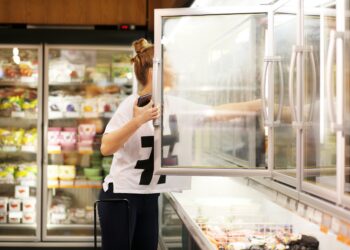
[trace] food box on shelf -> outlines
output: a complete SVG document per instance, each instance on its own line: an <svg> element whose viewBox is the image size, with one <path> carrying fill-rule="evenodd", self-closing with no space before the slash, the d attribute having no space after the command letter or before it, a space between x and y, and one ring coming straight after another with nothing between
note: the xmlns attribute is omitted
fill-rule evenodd
<svg viewBox="0 0 350 250"><path fill-rule="evenodd" d="M7 210L8 198L6 197L0 197L0 212L6 212Z"/></svg>
<svg viewBox="0 0 350 250"><path fill-rule="evenodd" d="M21 223L23 217L23 213L19 211L11 211L10 210L8 219L9 223L18 224L16 223Z"/></svg>
<svg viewBox="0 0 350 250"><path fill-rule="evenodd" d="M59 165L58 170L58 176L60 180L73 180L75 178L76 174L76 167L73 165Z"/></svg>
<svg viewBox="0 0 350 250"><path fill-rule="evenodd" d="M22 223L27 224L31 224L35 223L35 212L23 212L23 214Z"/></svg>
<svg viewBox="0 0 350 250"><path fill-rule="evenodd" d="M83 103L82 101L81 110L82 116L88 118L95 118L99 116L98 109L98 99L96 98L86 98L88 99L84 99Z"/></svg>
<svg viewBox="0 0 350 250"><path fill-rule="evenodd" d="M0 212L0 224L6 224L7 222L7 212Z"/></svg>
<svg viewBox="0 0 350 250"><path fill-rule="evenodd" d="M67 213L65 212L51 212L50 219L51 224L61 224L65 222L63 221L65 221L67 217Z"/></svg>
<svg viewBox="0 0 350 250"><path fill-rule="evenodd" d="M80 96L65 96L64 100L63 101L63 108L64 116L70 118L79 118L81 115L81 108L83 100L84 99Z"/></svg>
<svg viewBox="0 0 350 250"><path fill-rule="evenodd" d="M22 202L23 212L34 212L35 210L36 202L36 198L34 197L28 197L30 198L23 199Z"/></svg>
<svg viewBox="0 0 350 250"><path fill-rule="evenodd" d="M49 119L62 118L64 113L63 114L64 106L64 102L63 104L64 97L62 96L49 96L48 103L48 115Z"/></svg>
<svg viewBox="0 0 350 250"><path fill-rule="evenodd" d="M48 181L49 180L57 180L59 175L59 166L57 165L48 165L47 174Z"/></svg>
<svg viewBox="0 0 350 250"><path fill-rule="evenodd" d="M62 150L71 151L69 150L74 150L76 145L76 131L72 130L68 131L61 131L60 143L61 143Z"/></svg>
<svg viewBox="0 0 350 250"><path fill-rule="evenodd" d="M27 186L15 186L15 198L19 198L23 199L24 198L28 198L30 194L29 191L29 187Z"/></svg>

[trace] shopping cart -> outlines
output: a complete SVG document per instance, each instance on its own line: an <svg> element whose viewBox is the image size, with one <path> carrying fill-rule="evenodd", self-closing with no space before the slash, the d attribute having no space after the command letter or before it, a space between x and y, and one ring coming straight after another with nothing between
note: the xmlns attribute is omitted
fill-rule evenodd
<svg viewBox="0 0 350 250"><path fill-rule="evenodd" d="M97 200L94 204L94 249L97 250L97 214L98 204L101 203L107 202L108 203L115 203L115 204L119 203L126 206L127 218L129 218L129 222L127 226L127 232L131 232L129 230L130 220L129 213L130 209L129 202L127 199L108 199L104 200ZM128 244L128 249L131 249L130 239L130 235L128 233L128 239L129 237Z"/></svg>

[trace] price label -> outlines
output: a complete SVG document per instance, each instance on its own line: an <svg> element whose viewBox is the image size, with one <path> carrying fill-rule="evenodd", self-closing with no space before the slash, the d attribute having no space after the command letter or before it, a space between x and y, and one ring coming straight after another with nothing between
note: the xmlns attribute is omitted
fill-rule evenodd
<svg viewBox="0 0 350 250"><path fill-rule="evenodd" d="M305 213L305 205L301 203L298 203L297 212L300 216L304 217Z"/></svg>
<svg viewBox="0 0 350 250"><path fill-rule="evenodd" d="M324 213L322 217L321 227L320 228L321 232L322 232L326 234L327 234L330 228L331 228L332 220L332 216L328 214L326 214Z"/></svg>

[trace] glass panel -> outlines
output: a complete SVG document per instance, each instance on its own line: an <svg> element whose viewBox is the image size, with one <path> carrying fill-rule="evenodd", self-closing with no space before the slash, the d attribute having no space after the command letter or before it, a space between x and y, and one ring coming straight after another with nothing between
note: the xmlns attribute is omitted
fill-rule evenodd
<svg viewBox="0 0 350 250"><path fill-rule="evenodd" d="M284 84L283 93L281 92L279 76L275 75L275 92L275 114L278 106L280 96L283 94L283 106L280 124L276 125L274 129L274 171L293 177L296 177L296 131L292 125L292 118L289 99L289 86L288 82L289 76L289 70L291 62L292 48L296 43L296 24L297 26L296 12L292 13L283 13L282 9L276 12L274 16L274 54L281 57ZM294 96L296 96L296 77L294 77ZM292 10L296 11L295 7L289 6L286 10ZM287 3L292 5L292 0Z"/></svg>
<svg viewBox="0 0 350 250"><path fill-rule="evenodd" d="M345 3L345 34L344 42L345 46L344 53L344 82L345 86L344 86L345 110L344 114L345 126L344 134L345 138L345 181L345 191L347 195L350 195L350 170L349 172L350 166L350 1L348 0Z"/></svg>
<svg viewBox="0 0 350 250"><path fill-rule="evenodd" d="M325 68L330 34L330 30L335 29L336 20L335 15L335 9L323 9L320 16L305 16L304 25L305 45L313 48L314 62L317 75L313 76L312 63L312 58L310 53L306 53L304 60L304 71L305 75L304 82L304 95L303 112L306 123L304 135L304 180L333 190L336 190L336 135L330 131L330 123L328 118L327 103L328 102L325 83ZM320 72L320 62L322 64L321 75ZM320 43L321 36L323 37L323 41ZM335 80L333 83L335 88ZM319 26L322 22L322 27Z"/></svg>
<svg viewBox="0 0 350 250"><path fill-rule="evenodd" d="M14 46L13 48L0 48L0 237L13 235L30 236L36 236L37 219L41 215L36 213L38 210L37 198L40 194L36 187L39 182L38 175L40 168L37 164L38 143L38 134L37 127L41 123L38 119L38 95L39 75L39 62L38 49L18 48Z"/></svg>
<svg viewBox="0 0 350 250"><path fill-rule="evenodd" d="M265 136L260 111L260 90L265 41L265 31L267 27L267 14L232 14L226 15L189 16L163 18L162 52L163 58L163 112L162 147L163 167L212 168L231 168L266 169L265 158Z"/></svg>
<svg viewBox="0 0 350 250"><path fill-rule="evenodd" d="M93 204L97 198L103 177L108 174L112 159L111 157L103 157L100 153L100 143L101 137L107 123L120 102L128 95L132 93L132 67L130 63L132 52L128 50L82 49L51 49L48 54L48 82L49 86L48 101L48 109L47 154L48 163L46 171L48 181L45 185L48 189L47 204L47 235L51 236L58 235L84 236L93 234Z"/></svg>

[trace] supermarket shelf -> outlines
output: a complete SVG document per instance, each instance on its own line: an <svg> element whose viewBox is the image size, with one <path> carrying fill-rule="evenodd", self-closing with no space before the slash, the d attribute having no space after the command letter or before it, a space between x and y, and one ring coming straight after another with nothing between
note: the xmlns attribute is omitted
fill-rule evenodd
<svg viewBox="0 0 350 250"><path fill-rule="evenodd" d="M1 124L14 123L20 121L22 122L23 120L33 122L35 125L37 121L37 117L35 116L25 116L25 115L22 117L0 117Z"/></svg>
<svg viewBox="0 0 350 250"><path fill-rule="evenodd" d="M69 154L77 154L86 155L90 155L94 152L92 150L90 151L79 151L75 150L65 151L60 151L56 150L58 151L49 151L48 154L56 155Z"/></svg>
<svg viewBox="0 0 350 250"><path fill-rule="evenodd" d="M36 228L36 224L17 224L3 223L5 224L0 224L0 228L6 228L10 229L14 228L17 229L15 228L28 229L34 229Z"/></svg>
<svg viewBox="0 0 350 250"><path fill-rule="evenodd" d="M21 150L6 150L6 149L4 150L0 148L0 154L37 154L37 151L29 151L23 150L25 151Z"/></svg>
<svg viewBox="0 0 350 250"><path fill-rule="evenodd" d="M47 226L48 230L63 229L63 230L68 229L75 229L88 228L93 228L93 224L48 224Z"/></svg>
<svg viewBox="0 0 350 250"><path fill-rule="evenodd" d="M102 185L82 185L78 186L74 185L68 186L62 186L58 185L56 186L48 186L49 189L101 189L102 187Z"/></svg>
<svg viewBox="0 0 350 250"><path fill-rule="evenodd" d="M27 82L18 80L0 80L0 86L3 87L20 87L37 88L38 86L38 81L34 82L30 81Z"/></svg>
<svg viewBox="0 0 350 250"><path fill-rule="evenodd" d="M49 87L71 87L82 86L80 85L84 86L85 85L83 81L84 80L81 80L79 81L62 82L49 82Z"/></svg>
<svg viewBox="0 0 350 250"><path fill-rule="evenodd" d="M112 117L113 116L113 112L109 112L99 115L95 115L77 116L65 116L49 117L49 120L65 120L86 119L97 118L95 119L102 118L108 118L108 119Z"/></svg>

